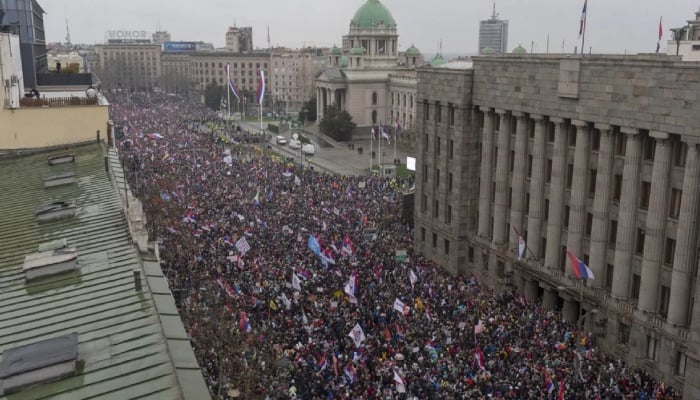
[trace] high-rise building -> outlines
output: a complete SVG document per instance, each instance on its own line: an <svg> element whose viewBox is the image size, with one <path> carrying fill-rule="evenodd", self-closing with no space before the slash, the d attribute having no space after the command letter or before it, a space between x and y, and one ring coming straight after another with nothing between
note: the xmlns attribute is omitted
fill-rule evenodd
<svg viewBox="0 0 700 400"><path fill-rule="evenodd" d="M162 72L161 53L161 44L123 43L109 43L95 46L96 64L92 70L96 72L101 79L103 88L108 89L139 90L150 90L159 86L160 78Z"/></svg>
<svg viewBox="0 0 700 400"><path fill-rule="evenodd" d="M317 62L319 50L314 48L304 49L294 49L276 48L271 50L270 59L270 66L271 95L275 105L275 112L300 111L303 102L309 100L313 93L315 77L321 69Z"/></svg>
<svg viewBox="0 0 700 400"><path fill-rule="evenodd" d="M225 36L226 50L235 53L248 52L253 51L253 40L252 27L234 27L229 28Z"/></svg>
<svg viewBox="0 0 700 400"><path fill-rule="evenodd" d="M700 10L695 12L695 19L687 21L687 24L681 27L671 29L672 36L667 43L667 54L672 55L680 55L684 61L700 61Z"/></svg>
<svg viewBox="0 0 700 400"><path fill-rule="evenodd" d="M154 32L152 36L152 43L157 44L163 44L166 42L170 42L172 41L170 32L164 31L159 30L155 32Z"/></svg>
<svg viewBox="0 0 700 400"><path fill-rule="evenodd" d="M37 83L36 73L45 73L48 69L44 24L44 11L36 0L0 0L0 32L8 32L19 36L24 82L26 87L35 87Z"/></svg>
<svg viewBox="0 0 700 400"><path fill-rule="evenodd" d="M561 310L564 320L575 321L593 333L597 343L615 358L646 369L653 375L683 392L686 399L700 399L700 358L694 350L700 347L700 284L697 278L700 186L700 105L693 100L700 89L700 68L668 55L596 56L505 54L473 58L473 65L465 64L461 69L449 62L441 67L419 69L415 211L415 250L457 273L475 274L481 282L494 287L512 287L532 301L540 300L545 308ZM577 278L573 265L587 264L593 272L590 279Z"/></svg>
<svg viewBox="0 0 700 400"><path fill-rule="evenodd" d="M508 30L508 21L498 19L498 15L495 8L495 4L494 2L493 13L490 19L481 21L479 31L479 54L487 54L491 53L498 54L507 52Z"/></svg>

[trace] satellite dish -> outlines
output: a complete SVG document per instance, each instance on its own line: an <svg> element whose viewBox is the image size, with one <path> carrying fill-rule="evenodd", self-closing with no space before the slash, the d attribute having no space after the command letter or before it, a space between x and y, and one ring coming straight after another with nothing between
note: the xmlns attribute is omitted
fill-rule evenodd
<svg viewBox="0 0 700 400"><path fill-rule="evenodd" d="M298 133L294 133L292 136L292 137L294 140L298 140L299 136Z"/></svg>

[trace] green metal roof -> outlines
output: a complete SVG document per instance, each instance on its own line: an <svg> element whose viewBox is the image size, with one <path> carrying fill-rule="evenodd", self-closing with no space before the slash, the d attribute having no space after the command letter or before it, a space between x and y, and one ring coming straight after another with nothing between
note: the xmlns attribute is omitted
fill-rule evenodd
<svg viewBox="0 0 700 400"><path fill-rule="evenodd" d="M364 48L358 47L354 47L350 49L349 54L352 55L363 55L365 52Z"/></svg>
<svg viewBox="0 0 700 400"><path fill-rule="evenodd" d="M332 46L334 47L331 50L331 54L334 55L338 55L342 54L342 53L341 49L336 46Z"/></svg>
<svg viewBox="0 0 700 400"><path fill-rule="evenodd" d="M137 398L166 399L187 398L187 390L178 384L178 377L185 374L178 369L177 357L195 359L188 340L184 355L174 354L171 335L162 323L163 316L150 289L152 276L142 271L143 291L134 291L133 269L139 269L142 261L130 238L118 191L105 172L103 148L97 144L71 149L77 162L50 167L47 162L47 153L0 161L0 203L5 207L3 220L0 224L0 344L0 354L10 348L74 332L78 333L78 353L83 365L75 376L29 388L0 399L78 399L95 397L113 399ZM21 269L25 256L37 252L42 244L62 239L78 251L78 271L26 282ZM42 223L36 222L35 209L44 203L73 199L79 207L77 217ZM59 172L76 172L76 184L47 189L42 186L42 178ZM190 369L199 373L200 381L190 385L204 398L210 397L195 363Z"/></svg>
<svg viewBox="0 0 700 400"><path fill-rule="evenodd" d="M447 63L447 59L446 61L441 54L436 54L430 62L431 66L434 67L440 66L445 64Z"/></svg>
<svg viewBox="0 0 700 400"><path fill-rule="evenodd" d="M524 54L528 52L527 51L522 45L518 45L518 47L514 48L512 51L512 53L520 54Z"/></svg>
<svg viewBox="0 0 700 400"><path fill-rule="evenodd" d="M377 28L396 28L396 23L388 9L377 0L367 0L367 2L358 9L351 20L351 24L358 28L368 29Z"/></svg>
<svg viewBox="0 0 700 400"><path fill-rule="evenodd" d="M421 54L419 50L413 44L406 50L405 54L408 55L419 55Z"/></svg>

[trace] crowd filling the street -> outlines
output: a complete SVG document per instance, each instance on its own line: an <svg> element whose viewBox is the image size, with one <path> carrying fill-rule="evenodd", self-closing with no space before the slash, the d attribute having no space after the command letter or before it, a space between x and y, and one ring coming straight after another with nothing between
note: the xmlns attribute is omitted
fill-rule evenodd
<svg viewBox="0 0 700 400"><path fill-rule="evenodd" d="M177 97L140 94L118 94L111 99L110 116L116 127L117 147L132 191L143 203L150 239L158 243L162 264L206 382L214 398L292 399L681 399L681 395L638 368L634 368L598 349L594 334L562 319L560 311L545 309L512 287L496 289L483 286L476 275L453 276L412 250L414 231L401 216L401 197L414 186L412 178L337 175L315 171L284 158L263 143L241 140L220 140L221 132L243 135L219 120L212 110Z"/></svg>

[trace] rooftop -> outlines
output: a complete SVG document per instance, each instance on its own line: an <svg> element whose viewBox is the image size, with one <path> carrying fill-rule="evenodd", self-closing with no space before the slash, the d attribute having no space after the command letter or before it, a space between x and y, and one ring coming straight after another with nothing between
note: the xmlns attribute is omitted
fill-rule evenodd
<svg viewBox="0 0 700 400"><path fill-rule="evenodd" d="M75 375L22 390L6 398L39 399L67 399L105 397L117 399L128 398L172 399L185 398L210 398L158 263L143 260L132 242L116 186L121 182L121 171L115 171L114 183L106 174L103 147L95 144L68 150L75 155L75 162L51 166L47 161L47 152L24 157L0 159L3 178L0 182L0 202L5 208L5 216L0 228L0 313L0 363L18 347L77 333L79 366ZM26 256L52 249L58 245L41 246L52 241L77 249L77 269L26 281L23 266ZM40 223L34 212L44 204L63 201L76 202L77 215ZM73 172L77 180L71 184L45 188L43 183L46 176ZM143 291L135 290L134 270L142 271ZM5 398L0 380L0 400Z"/></svg>

